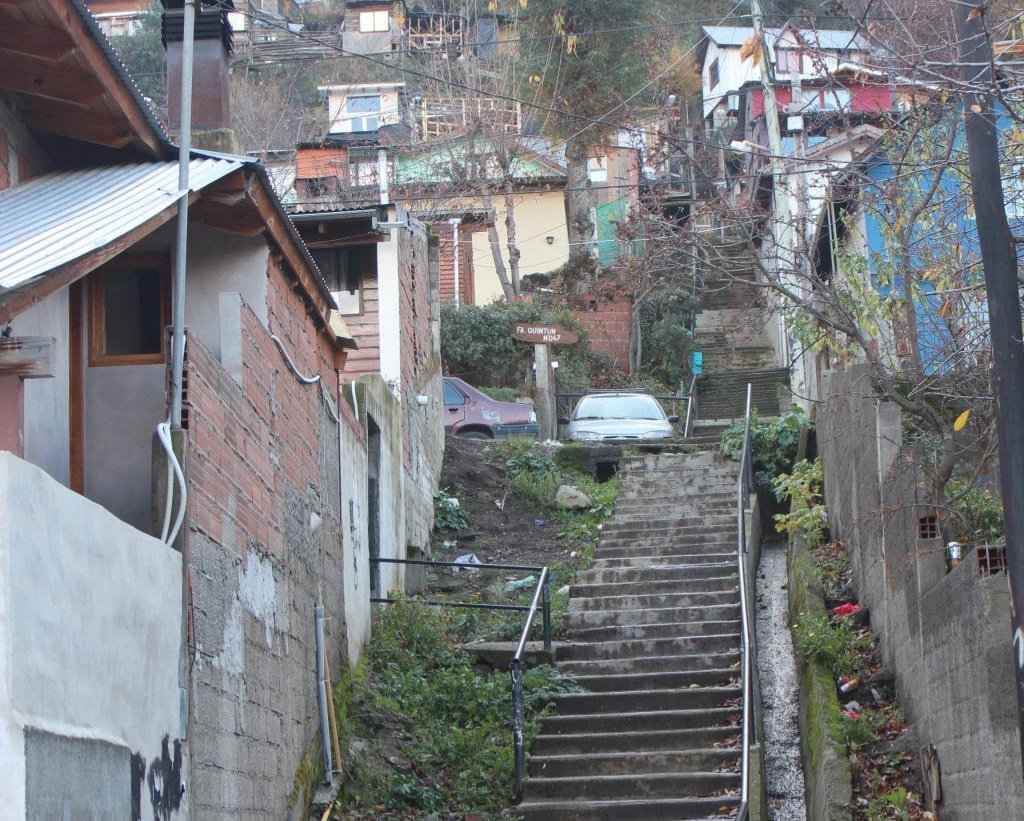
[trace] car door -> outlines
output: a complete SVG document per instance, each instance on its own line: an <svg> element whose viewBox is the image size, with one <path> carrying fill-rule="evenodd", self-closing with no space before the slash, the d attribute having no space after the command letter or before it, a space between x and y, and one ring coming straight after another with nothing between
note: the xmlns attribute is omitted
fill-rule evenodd
<svg viewBox="0 0 1024 821"><path fill-rule="evenodd" d="M465 421L466 413L466 397L452 385L445 380L443 384L445 411L444 416L444 427L447 433L456 430Z"/></svg>

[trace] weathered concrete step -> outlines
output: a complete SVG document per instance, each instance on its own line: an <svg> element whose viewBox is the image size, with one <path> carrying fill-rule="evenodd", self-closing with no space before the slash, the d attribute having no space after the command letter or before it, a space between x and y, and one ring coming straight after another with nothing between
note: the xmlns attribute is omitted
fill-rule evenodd
<svg viewBox="0 0 1024 821"><path fill-rule="evenodd" d="M732 750L734 755L739 752L738 728L734 726L723 726L602 734L585 733L581 734L542 735L537 738L533 750L533 756L584 754L623 751L632 751L713 748ZM727 740L735 740L735 746L721 747Z"/></svg>
<svg viewBox="0 0 1024 821"><path fill-rule="evenodd" d="M571 610L565 614L564 622L569 632L613 626L665 624L677 624L687 622L699 623L707 621L718 622L731 622L739 618L740 610L739 604L738 600L726 604L710 606L615 610L609 609L587 610Z"/></svg>
<svg viewBox="0 0 1024 821"><path fill-rule="evenodd" d="M695 655L679 655L591 660L559 660L557 666L562 672L575 676L614 675L625 675L649 672L681 672L716 669L732 669L739 661L739 650Z"/></svg>
<svg viewBox="0 0 1024 821"><path fill-rule="evenodd" d="M660 710L646 713L634 711L616 714L591 714L553 715L542 718L541 735L595 735L660 731L699 730L711 728L726 728L735 733L741 732L738 724L741 713L735 707L716 707L705 709L690 709Z"/></svg>
<svg viewBox="0 0 1024 821"><path fill-rule="evenodd" d="M724 806L738 806L738 797L721 796L708 798L633 799L589 801L575 800L548 802L528 800L521 803L516 807L517 813L528 821L705 821L723 821L723 816L715 813Z"/></svg>
<svg viewBox="0 0 1024 821"><path fill-rule="evenodd" d="M637 640L666 639L693 636L739 634L741 622L737 619L730 621L690 621L647 624L619 624L572 630L570 638L573 643L618 642Z"/></svg>
<svg viewBox="0 0 1024 821"><path fill-rule="evenodd" d="M537 801L541 799L616 799L648 797L702 797L739 787L739 776L734 773L700 773L646 774L641 778L635 775L619 775L555 778L529 778L522 786L525 801Z"/></svg>
<svg viewBox="0 0 1024 821"><path fill-rule="evenodd" d="M613 517L605 526L613 524L620 527L637 526L645 527L650 522L670 522L674 528L708 528L727 527L736 521L735 498L731 506L723 505L710 510L680 505L653 505L646 511L638 505L626 510L616 510Z"/></svg>
<svg viewBox="0 0 1024 821"><path fill-rule="evenodd" d="M646 518L638 517L627 518L614 515L603 527L602 536L607 538L629 532L648 533L656 531L665 535L680 536L702 533L724 534L734 530L736 525L735 516L721 515L710 517L708 522L704 523L701 517L690 517L682 520L677 516L662 516L656 518L652 516Z"/></svg>
<svg viewBox="0 0 1024 821"><path fill-rule="evenodd" d="M647 511L654 517L664 512L673 513L685 512L686 515L697 516L708 516L723 515L735 510L736 504L736 486L732 483L729 494L724 494L712 501L704 499L695 499L691 501L667 495L658 495L652 494L630 499L621 499L616 502L614 514L617 517L624 514L632 514Z"/></svg>
<svg viewBox="0 0 1024 821"><path fill-rule="evenodd" d="M646 522L629 522L617 523L614 518L606 523L602 531L601 540L614 542L625 540L636 541L649 539L664 542L672 540L680 541L693 540L704 543L723 541L735 535L737 521L732 517L729 523L711 528L706 528L695 525L678 525L668 520L650 520Z"/></svg>
<svg viewBox="0 0 1024 821"><path fill-rule="evenodd" d="M734 687L739 685L739 670L727 669L708 669L676 672L654 673L649 672L629 674L609 674L594 676L574 676L577 683L589 692L614 692L632 690L657 689L687 689L695 687Z"/></svg>
<svg viewBox="0 0 1024 821"><path fill-rule="evenodd" d="M594 560L622 558L630 559L639 564L646 564L645 559L663 557L677 564L676 557L687 555L697 555L704 554L719 555L727 552L737 544L736 536L717 538L712 538L713 534L705 534L704 538L654 537L649 537L643 540L623 538L602 540L595 551Z"/></svg>
<svg viewBox="0 0 1024 821"><path fill-rule="evenodd" d="M648 774L715 772L726 766L737 762L740 750L706 748L646 751L629 751L618 753L586 753L581 755L539 756L535 752L530 761L530 772L533 777L552 778L632 774L644 779Z"/></svg>
<svg viewBox="0 0 1024 821"><path fill-rule="evenodd" d="M721 552L721 547L731 547L731 545L714 545L718 550L707 549L706 551L690 553L683 548L676 550L665 548L663 552L652 553L644 561L639 561L638 553L630 551L626 555L604 556L599 547L591 566L592 571L628 569L655 569L659 567L672 567L684 564L693 565L702 563L717 564L724 564L731 559L735 564L736 556L735 552Z"/></svg>
<svg viewBox="0 0 1024 821"><path fill-rule="evenodd" d="M615 609L613 610L634 609L659 609L667 607L698 607L733 604L738 600L738 590L724 590L722 591L643 595L630 595L601 598L570 598L568 611Z"/></svg>
<svg viewBox="0 0 1024 821"><path fill-rule="evenodd" d="M618 582L572 584L571 589L571 596L580 598L595 597L611 597L642 594L667 594L701 592L714 592L732 589L737 585L737 574L727 575L715 565L705 565L709 570L704 573L682 578L670 579L652 579Z"/></svg>
<svg viewBox="0 0 1024 821"><path fill-rule="evenodd" d="M633 639L592 642L565 641L559 644L557 656L560 661L571 661L636 658L676 654L689 655L726 652L734 647L738 647L738 635L733 633L692 636L676 636L664 638Z"/></svg>
<svg viewBox="0 0 1024 821"><path fill-rule="evenodd" d="M612 568L592 568L577 574L577 583L582 585L618 583L663 581L711 576L723 576L736 572L737 563L734 557L728 556L727 560L720 562L710 562L706 561L689 564Z"/></svg>
<svg viewBox="0 0 1024 821"><path fill-rule="evenodd" d="M718 687L610 692L569 693L556 697L556 710L560 716L578 715L617 714L636 712L643 713L657 711L707 709L726 707L742 695L738 685L724 687Z"/></svg>

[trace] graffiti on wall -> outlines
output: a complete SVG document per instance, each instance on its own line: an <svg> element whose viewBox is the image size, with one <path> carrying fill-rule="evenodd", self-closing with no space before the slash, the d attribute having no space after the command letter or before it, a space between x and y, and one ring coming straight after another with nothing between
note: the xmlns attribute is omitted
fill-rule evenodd
<svg viewBox="0 0 1024 821"><path fill-rule="evenodd" d="M181 743L180 739L175 739L172 744L168 735L164 735L162 742L160 756L150 763L147 770L145 758L136 752L131 755L131 767L132 821L142 821L142 809L143 791L145 787L153 812L153 817L159 821L169 821L172 815L180 809L185 790L183 771Z"/></svg>

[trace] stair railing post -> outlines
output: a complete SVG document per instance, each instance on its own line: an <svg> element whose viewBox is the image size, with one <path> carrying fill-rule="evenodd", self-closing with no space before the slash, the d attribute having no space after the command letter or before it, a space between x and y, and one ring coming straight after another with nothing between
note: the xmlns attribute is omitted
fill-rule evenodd
<svg viewBox="0 0 1024 821"><path fill-rule="evenodd" d="M515 796L518 801L521 797L525 768L524 729L525 722L523 700L522 665L518 658L513 658L510 666L512 689L514 760L514 786Z"/></svg>

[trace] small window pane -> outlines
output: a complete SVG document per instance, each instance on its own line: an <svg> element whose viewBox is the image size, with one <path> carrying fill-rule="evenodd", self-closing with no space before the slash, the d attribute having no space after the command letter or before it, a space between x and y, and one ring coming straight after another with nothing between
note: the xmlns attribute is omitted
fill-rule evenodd
<svg viewBox="0 0 1024 821"><path fill-rule="evenodd" d="M158 272L150 270L129 269L108 271L104 274L103 311L105 320L104 335L104 356L123 356L161 353L162 327L161 319L161 284Z"/></svg>
<svg viewBox="0 0 1024 821"><path fill-rule="evenodd" d="M444 401L445 405L460 405L465 404L464 396L453 387L446 382L443 384L444 390Z"/></svg>

